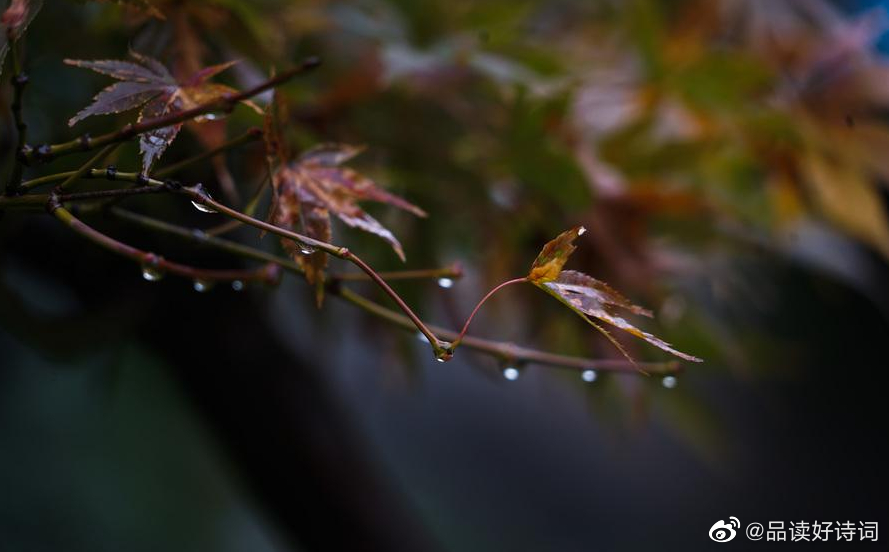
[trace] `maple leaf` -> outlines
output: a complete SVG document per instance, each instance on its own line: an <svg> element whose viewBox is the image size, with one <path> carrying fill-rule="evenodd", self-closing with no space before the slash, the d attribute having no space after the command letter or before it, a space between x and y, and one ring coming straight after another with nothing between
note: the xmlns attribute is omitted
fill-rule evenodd
<svg viewBox="0 0 889 552"><path fill-rule="evenodd" d="M96 95L91 103L69 120L70 127L89 116L119 113L141 107L137 121L152 119L199 106L228 95L238 93L235 89L225 85L207 82L210 78L232 66L236 60L203 68L182 82L178 82L162 63L150 57L133 52L129 52L134 61L114 60L99 60L89 61L65 59L66 64L89 69L112 77L120 81L107 87ZM153 130L140 135L140 150L143 161L143 173L148 174L152 166L175 139L184 123L174 125ZM214 119L213 114L195 118L195 123ZM260 109L248 100L242 102L261 113Z"/></svg>
<svg viewBox="0 0 889 552"><path fill-rule="evenodd" d="M344 144L326 143L315 146L293 161L282 164L274 174L273 182L275 197L269 218L276 225L300 230L309 236L324 241L329 241L331 237L331 214L335 216L349 226L377 235L388 243L403 261L404 257L402 246L393 234L358 205L358 201L371 201L388 204L410 212L421 217L428 216L422 209L382 189L370 179L353 170L340 166L361 152L363 148ZM327 260L326 254L299 249L290 240L282 241L284 246L304 269L309 283L316 283L323 280L323 273Z"/></svg>
<svg viewBox="0 0 889 552"><path fill-rule="evenodd" d="M652 318L651 312L634 304L605 283L583 273L571 270L561 270L576 247L573 243L586 230L582 227L575 227L561 234L546 244L533 264L527 280L557 299L606 336L628 359L632 360L621 345L602 327L592 320L591 317L609 324L642 339L659 348L683 359L695 362L702 362L699 358L680 352L664 341L637 328L616 313L618 309L624 309L632 313Z"/></svg>
<svg viewBox="0 0 889 552"><path fill-rule="evenodd" d="M9 48L9 42L18 40L26 30L33 20L43 5L43 0L13 0L0 17L0 51L0 74L2 74L3 65Z"/></svg>

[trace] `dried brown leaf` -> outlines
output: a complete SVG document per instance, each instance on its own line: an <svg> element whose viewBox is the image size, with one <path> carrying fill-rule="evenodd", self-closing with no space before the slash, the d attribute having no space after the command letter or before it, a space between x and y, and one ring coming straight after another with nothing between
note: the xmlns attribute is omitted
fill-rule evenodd
<svg viewBox="0 0 889 552"><path fill-rule="evenodd" d="M528 278L531 282L536 284L554 280L558 277L566 261L576 248L572 243L587 230L581 226L577 226L562 233L545 245L532 265Z"/></svg>
<svg viewBox="0 0 889 552"><path fill-rule="evenodd" d="M378 187L373 181L353 170L338 165L360 153L361 148L340 144L322 144L307 151L295 161L281 165L276 172L273 181L275 197L269 219L276 225L296 229L311 237L325 241L330 241L330 216L334 215L347 225L376 235L389 243L399 257L404 260L402 245L391 232L359 206L359 201L374 201L395 206L420 216L426 216L425 212L414 205ZM304 267L310 282L318 281L326 264L325 254L314 253L303 259L304 251L298 251L290 245L284 244ZM266 116L266 143L269 150L280 151L280 138L271 115Z"/></svg>
<svg viewBox="0 0 889 552"><path fill-rule="evenodd" d="M534 263L528 280L560 301L608 338L628 359L633 360L620 344L605 330L592 319L600 320L640 338L661 349L686 360L701 363L701 359L674 349L670 344L651 334L637 328L615 312L619 309L624 309L639 315L651 317L652 313L648 310L634 304L607 284L580 272L562 269L568 258L577 247L572 244L576 238L583 233L583 227L576 227L561 234L553 240L546 244Z"/></svg>

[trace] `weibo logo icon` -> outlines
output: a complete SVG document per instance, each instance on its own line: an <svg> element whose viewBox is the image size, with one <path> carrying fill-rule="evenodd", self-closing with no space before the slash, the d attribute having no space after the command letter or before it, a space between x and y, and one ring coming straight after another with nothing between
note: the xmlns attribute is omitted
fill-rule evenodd
<svg viewBox="0 0 889 552"><path fill-rule="evenodd" d="M728 542L734 539L736 535L736 530L741 526L737 517L730 517L728 524L724 520L720 520L713 524L709 531L709 537L716 542Z"/></svg>

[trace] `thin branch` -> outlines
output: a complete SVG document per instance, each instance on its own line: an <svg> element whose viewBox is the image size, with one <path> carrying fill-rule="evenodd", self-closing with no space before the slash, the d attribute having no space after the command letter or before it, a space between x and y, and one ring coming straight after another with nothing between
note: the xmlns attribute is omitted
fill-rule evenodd
<svg viewBox="0 0 889 552"><path fill-rule="evenodd" d="M91 171L92 167L99 164L116 150L121 145L118 143L113 143L106 146L79 168L71 173L62 183L58 185L57 190L64 190L68 188L85 174Z"/></svg>
<svg viewBox="0 0 889 552"><path fill-rule="evenodd" d="M352 263L368 275L398 306L413 322L419 331L429 340L437 359L444 361L449 359L452 354L450 343L444 342L438 339L395 291L368 265L359 257L344 247L337 246L306 236L279 227L259 220L232 209L214 200L204 191L196 187L185 187L180 191L192 198L192 201L212 210L238 220L244 223L310 247L315 250L319 250Z"/></svg>
<svg viewBox="0 0 889 552"><path fill-rule="evenodd" d="M488 292L477 304L466 321L460 333L453 343L454 349L460 344L464 337L472 320L483 304L491 297L500 290L510 285L528 282L528 279L524 277L506 281L500 284Z"/></svg>
<svg viewBox="0 0 889 552"><path fill-rule="evenodd" d="M0 212L8 209L21 210L34 210L32 209L44 210L49 196L45 194L39 195L30 195L12 196L0 195Z"/></svg>
<svg viewBox="0 0 889 552"><path fill-rule="evenodd" d="M348 261L355 265L360 269L384 291L415 324L417 328L429 341L437 358L442 361L447 360L452 356L451 344L438 339L395 291L368 265L358 256L350 252L347 248L334 245L278 227L251 217L216 201L199 186L183 187L178 191L190 198L195 205L201 205L208 209L255 227L291 240ZM114 173L113 179L105 171L104 178L138 182L150 186L162 186L171 190L177 188L172 183L168 183L136 173ZM88 173L94 177L103 177L103 171L85 170L84 174ZM58 202L59 197L49 196L49 208L54 209L53 201Z"/></svg>
<svg viewBox="0 0 889 552"><path fill-rule="evenodd" d="M116 173L116 179L138 181L149 186L161 187L165 190L176 191L189 197L195 203L249 225L328 253L356 265L372 280L383 289L405 314L403 319L425 336L433 348L436 358L441 361L449 360L452 356L456 345L462 343L472 348L487 347L492 343L464 336L469 320L460 334L428 326L420 319L391 287L366 263L347 249L302 235L253 218L213 200L200 186L183 187L173 182L164 182L133 173ZM27 205L32 205L36 198L45 198L50 211L58 215L61 205L60 196L53 194L46 196L26 196L6 199L6 205L16 205L27 198ZM494 349L504 356L514 355L516 361L525 359L536 362L548 363L535 354L527 355L528 350L511 345L500 345ZM662 373L679 369L673 364L655 363L651 365L636 363L634 369L644 368L650 373ZM84 225L87 229L101 237L96 242L109 247L107 240L115 241ZM92 198L87 194L70 194L66 199L72 201ZM517 279L502 284L490 292L485 299L504 286L521 282L525 279ZM108 178L107 171L90 171L91 176ZM591 367L578 360L571 367ZM101 192L121 194L132 193L127 190ZM436 337L437 333L456 342L444 341ZM618 362L624 367L633 364L625 361L603 361L608 362ZM73 217L70 213L62 209L66 216ZM141 251L143 261L145 255L153 255ZM4 206L4 202L0 202L0 207ZM478 305L472 314L478 311Z"/></svg>
<svg viewBox="0 0 889 552"><path fill-rule="evenodd" d="M41 177L34 178L21 183L21 191L26 192L43 185L65 180L66 179L78 171L67 171L65 172L55 173ZM93 171L98 169L94 169L81 176L81 178L93 176Z"/></svg>
<svg viewBox="0 0 889 552"><path fill-rule="evenodd" d="M396 280L431 279L452 278L461 278L463 275L463 270L460 263L454 263L448 266L439 268L396 271L378 272L379 276L389 281ZM330 277L342 281L365 281L369 279L367 275L363 273L334 273Z"/></svg>
<svg viewBox="0 0 889 552"><path fill-rule="evenodd" d="M492 341L467 335L463 337L461 345L467 348L489 354L505 362L530 363L581 370L596 370L638 374L636 366L626 360L614 359L596 360L556 354L502 342ZM375 303L345 288L330 290L331 295L336 295L371 314L409 331L415 330L414 324L409 318ZM646 369L648 373L662 375L679 373L682 367L678 361L663 362L636 363ZM458 333L435 326L428 326L440 337L454 341L459 337Z"/></svg>
<svg viewBox="0 0 889 552"><path fill-rule="evenodd" d="M508 343L487 340L471 336L464 336L462 340L463 346L495 357L504 361L523 363L532 363L579 370L591 369L627 373L635 373L631 363L621 360L596 360L551 353L534 349L521 347ZM216 248L243 257L276 264L290 272L302 276L303 270L292 260L226 239L209 236L203 232L193 230L114 207L110 211L114 216L141 226L181 237L191 242ZM360 308L370 314L408 331L416 331L416 326L411 319L365 298L342 286L336 277L331 277L327 287L330 295L336 296ZM680 364L676 362L641 363L650 373L669 374L680 371ZM428 326L436 335L455 341L458 336L456 332L433 326Z"/></svg>
<svg viewBox="0 0 889 552"><path fill-rule="evenodd" d="M281 73L252 88L236 94L226 95L190 109L171 113L160 117L144 120L134 124L129 124L119 130L96 137L85 136L63 143L45 146L28 151L24 157L28 162L43 161L60 156L105 146L112 143L123 142L149 131L178 124L211 112L230 111L240 102L283 84L298 75L316 67L321 63L317 57L306 58L300 65Z"/></svg>
<svg viewBox="0 0 889 552"><path fill-rule="evenodd" d="M190 229L126 210L118 207L113 207L108 211L113 215L125 221L158 231L174 235L196 244L209 246L239 256L269 263L274 263L291 272L302 275L302 270L297 263L289 259L229 240L212 236L203 231Z"/></svg>
<svg viewBox="0 0 889 552"><path fill-rule="evenodd" d="M169 192L169 189L165 186L140 186L131 188L91 191L66 194L60 194L56 197L62 203L89 201L100 199L117 198L121 198L136 195L149 195Z"/></svg>
<svg viewBox="0 0 889 552"><path fill-rule="evenodd" d="M23 71L18 49L18 41L11 36L6 37L9 43L10 54L13 71L11 79L13 85L14 93L11 108L17 132L17 140L15 150L15 156L13 160L13 165L5 191L6 195L15 195L19 193L20 184L23 172L23 164L19 156L23 151L27 140L27 125L24 120L23 113L23 100L24 90L28 82L28 77Z"/></svg>
<svg viewBox="0 0 889 552"><path fill-rule="evenodd" d="M267 185L272 180L271 172L262 181L259 185L251 198L245 205L242 212L252 216L255 212L263 195ZM230 220L206 230L207 234L214 236L219 236L241 227L243 223L237 220Z"/></svg>
<svg viewBox="0 0 889 552"><path fill-rule="evenodd" d="M238 136L214 148L165 167L155 172L154 175L158 178L163 178L191 165L213 157L220 153L240 146L244 144L258 140L262 138L262 130L255 127Z"/></svg>
<svg viewBox="0 0 889 552"><path fill-rule="evenodd" d="M258 269L245 270L241 269L226 270L204 269L169 261L153 253L141 250L119 241L104 234L85 224L64 207L58 197L54 194L50 196L48 209L53 216L73 230L90 241L112 252L132 260L140 264L144 270L151 270L153 274L173 273L200 282L229 281L258 281L269 283L277 281L277 270L270 270L268 266Z"/></svg>

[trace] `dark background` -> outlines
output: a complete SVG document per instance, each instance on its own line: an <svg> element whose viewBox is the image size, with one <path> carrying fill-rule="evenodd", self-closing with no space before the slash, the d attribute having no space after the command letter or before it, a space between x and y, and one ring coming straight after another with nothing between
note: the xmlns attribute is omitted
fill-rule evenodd
<svg viewBox="0 0 889 552"><path fill-rule="evenodd" d="M144 283L137 267L82 240L45 216L3 212L0 226L0 550L486 550L537 551L760 548L739 535L732 544L715 545L706 534L715 521L735 516L743 523L777 521L889 521L886 503L887 265L874 246L812 210L787 235L760 221L743 219L744 237L732 240L718 228L735 213L646 219L642 241L627 241L622 207L586 189L573 158L542 139L551 113L564 113L564 98L528 101L496 94L487 80L458 81L443 99L394 84L333 107L316 99L350 77L347 90L359 89L362 43L338 5L262 2L253 7L269 19L296 6L307 10L296 25L310 26L280 52L280 63L317 52L329 62L323 71L289 90L299 103L297 141L364 141L371 146L362 167L432 213L427 221L375 211L404 241L410 268L464 261L468 276L448 290L429 282L399 282L396 287L428 319L455 328L487 287L523 272L545 240L572 223L599 224L623 246L616 262L594 228L572 266L602 277L659 313L651 329L706 360L686 367L673 390L654 377L600 375L588 385L575 372L529 365L516 382L505 381L495 360L461 349L451 363L439 364L415 336L384 325L332 297L317 311L308 285L288 275L277 289L252 286L239 293L222 286L200 294L179 278ZM28 53L32 81L27 112L35 135L58 141L74 135L62 123L107 81L58 63L61 57L122 57L145 24L109 6L48 3L32 28ZM614 356L578 321L530 289L510 288L492 302L472 329L480 335L577 355ZM439 34L473 32L489 21L495 39L519 9L541 21L577 13L576 3L493 3L501 11L472 15L464 5L418 7L392 2L414 44L429 46ZM199 265L226 267L240 262L98 217L92 222L121 239ZM221 222L219 215L202 215L173 198L134 199L128 207L201 228ZM399 268L383 244L337 226L334 237L384 268ZM694 269L673 273L640 261L636 249L662 251L665 242L680 245ZM257 148L227 158L238 180L249 181ZM467 129L457 97L494 116ZM214 50L243 47L224 27L210 31ZM195 137L185 134L167 155L171 162L196 150ZM308 16L314 10L337 17L340 27L313 29ZM759 203L759 190L732 189L729 204ZM276 249L274 240L243 229L235 235L246 243ZM858 543L834 543L781 545L846 550ZM460 155L470 145L490 154L482 163ZM513 56L529 64L548 65L517 46ZM664 356L634 343L633 354L656 361ZM137 162L132 146L114 162L123 168ZM182 176L213 183L209 166ZM229 125L257 124L248 113L236 112ZM242 48L259 68L270 53ZM435 13L464 14L439 25L430 22ZM692 195L722 194L717 183ZM491 191L504 189L511 199L506 205ZM88 123L101 132L110 119ZM372 286L355 288L376 298Z"/></svg>

